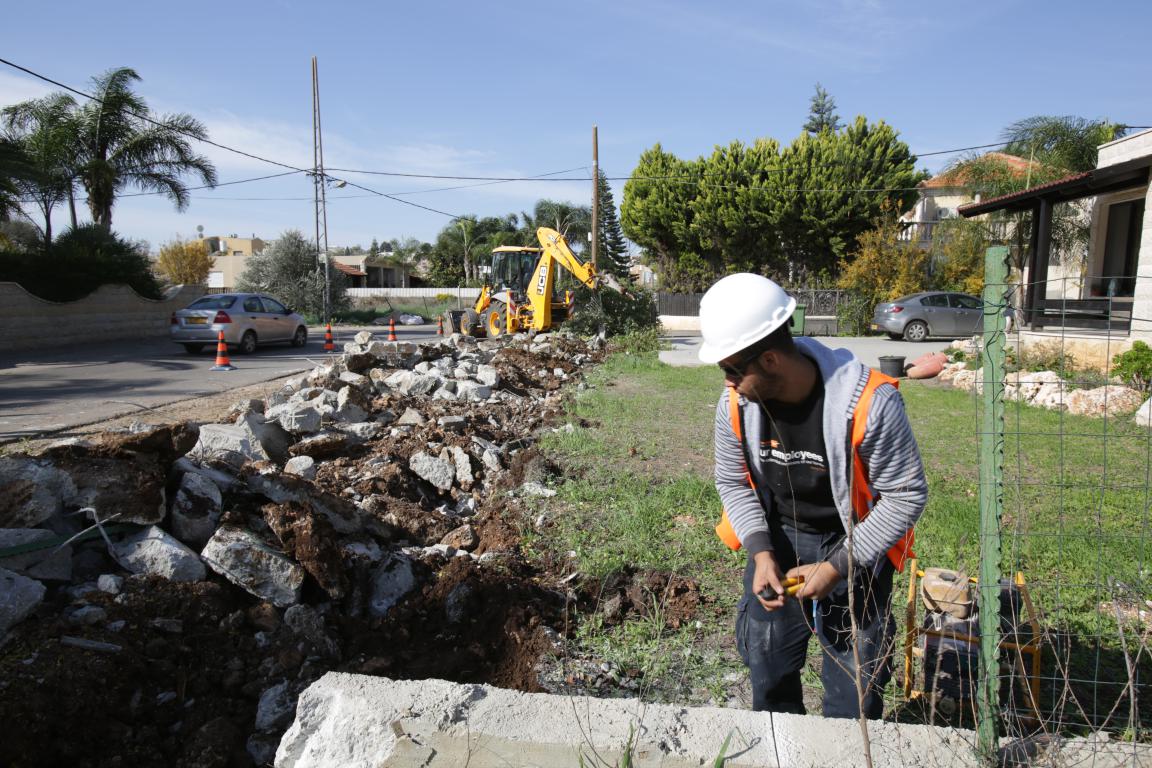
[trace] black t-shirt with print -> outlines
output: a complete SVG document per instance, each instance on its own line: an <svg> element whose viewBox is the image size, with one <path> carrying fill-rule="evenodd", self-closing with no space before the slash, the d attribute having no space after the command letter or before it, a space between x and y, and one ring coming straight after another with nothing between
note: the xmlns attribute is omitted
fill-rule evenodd
<svg viewBox="0 0 1152 768"><path fill-rule="evenodd" d="M824 382L817 377L816 385L807 399L799 404L788 404L772 401L761 405L764 412L765 438L760 447L759 463L767 482L765 490L770 491L781 522L801 531L813 533L843 533L843 525L835 506L829 477L827 453L824 442L823 428Z"/></svg>

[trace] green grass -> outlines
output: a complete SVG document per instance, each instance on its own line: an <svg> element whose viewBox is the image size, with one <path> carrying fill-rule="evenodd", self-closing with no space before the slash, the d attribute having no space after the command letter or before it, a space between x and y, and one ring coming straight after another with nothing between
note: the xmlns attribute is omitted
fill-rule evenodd
<svg viewBox="0 0 1152 768"><path fill-rule="evenodd" d="M570 403L569 418L584 428L551 436L543 443L568 476L557 500L563 508L535 546L575 553L574 566L590 580L630 567L668 570L697 579L711 606L703 614L703 632L717 633L710 642L682 630L658 629L648 615L636 620L644 625L605 628L594 620L580 630L580 643L610 659L630 663L655 656L662 645L682 665L700 663L696 687L710 688L724 670L738 668L729 644L726 658L693 653L692 648L724 646L740 589L741 555L729 553L711 532L721 506L712 484L712 426L722 378L713 368L670 368L650 354L615 354L589 378L591 386ZM1101 606L1118 595L1125 606L1150 598L1152 437L1130 419L1097 420L1007 403L1007 436L1004 447L1004 572L1023 571L1047 630L1057 632L1058 653L1069 658L1069 675L1098 683L1073 685L1074 693L1090 716L1109 710L1125 674L1116 616ZM930 500L917 529L917 552L921 566L943 566L979 573L979 403L974 395L942 386L908 381L901 388L929 477ZM1152 674L1146 652L1141 662L1141 681ZM1137 641L1133 625L1125 627L1130 650ZM1044 674L1060 674L1049 653ZM898 585L894 592L901 603L907 590Z"/></svg>

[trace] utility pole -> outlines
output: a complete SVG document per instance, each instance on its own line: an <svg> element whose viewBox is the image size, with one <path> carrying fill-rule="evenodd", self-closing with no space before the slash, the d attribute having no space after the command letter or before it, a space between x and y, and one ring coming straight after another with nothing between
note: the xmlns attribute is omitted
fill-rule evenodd
<svg viewBox="0 0 1152 768"><path fill-rule="evenodd" d="M324 283L323 308L323 322L327 325L330 321L330 276L326 208L326 179L323 162L321 119L318 78L317 59L314 55L312 63L313 121L314 151L314 166L312 174L314 183L315 220L317 257L322 264Z"/></svg>
<svg viewBox="0 0 1152 768"><path fill-rule="evenodd" d="M593 124L592 134L593 174L592 205L591 248L591 263L595 269L597 264L599 237L599 179L598 156L598 133L597 126Z"/></svg>

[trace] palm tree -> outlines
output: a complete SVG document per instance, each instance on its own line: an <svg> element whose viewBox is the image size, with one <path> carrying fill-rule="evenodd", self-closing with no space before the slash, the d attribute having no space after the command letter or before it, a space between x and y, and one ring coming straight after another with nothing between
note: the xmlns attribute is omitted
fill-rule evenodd
<svg viewBox="0 0 1152 768"><path fill-rule="evenodd" d="M113 208L117 195L126 187L165 194L181 212L188 206L189 197L183 176L189 173L205 185L214 186L217 180L215 168L207 158L193 152L190 139L207 139L207 131L201 123L189 115L181 114L152 117L144 99L132 91L132 84L142 79L132 68L117 68L93 79L95 100L76 110L78 149L77 179L87 192L90 212L94 223L107 227L111 226Z"/></svg>
<svg viewBox="0 0 1152 768"><path fill-rule="evenodd" d="M0 222L9 221L13 215L21 213L20 200L20 184L29 174L28 164L18 143L0 136Z"/></svg>
<svg viewBox="0 0 1152 768"><path fill-rule="evenodd" d="M1039 115L1023 119L1012 124L1003 131L1002 138L1008 142L1003 152L1025 158L1033 158L1046 166L1057 168L1067 174L1092 170L1096 167L1098 146L1123 136L1128 129L1125 125L1112 123L1105 119L1093 120L1070 115L1060 116Z"/></svg>
<svg viewBox="0 0 1152 768"><path fill-rule="evenodd" d="M46 249L51 245L53 236L52 214L55 207L67 200L72 204L76 170L76 123L74 119L75 102L69 95L59 93L9 106L2 111L5 138L19 148L27 172L14 182L23 197L33 200L40 210L44 223L41 231ZM73 228L76 224L74 204L71 207Z"/></svg>

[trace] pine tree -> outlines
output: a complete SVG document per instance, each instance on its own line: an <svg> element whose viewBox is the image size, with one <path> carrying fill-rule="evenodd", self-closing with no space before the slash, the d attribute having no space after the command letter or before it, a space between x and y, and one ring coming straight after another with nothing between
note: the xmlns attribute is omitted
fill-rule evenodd
<svg viewBox="0 0 1152 768"><path fill-rule="evenodd" d="M835 133L843 126L835 112L836 106L834 100L818 82L815 87L817 92L811 99L810 113L808 119L803 128L804 131L812 135L817 135L825 129Z"/></svg>
<svg viewBox="0 0 1152 768"><path fill-rule="evenodd" d="M374 259L379 255L380 252L378 240L374 237L371 243L369 251L369 256Z"/></svg>
<svg viewBox="0 0 1152 768"><path fill-rule="evenodd" d="M619 220L611 189L604 172L600 169L598 177L599 203L598 212L598 266L604 271L609 272L622 279L628 279L631 260Z"/></svg>

